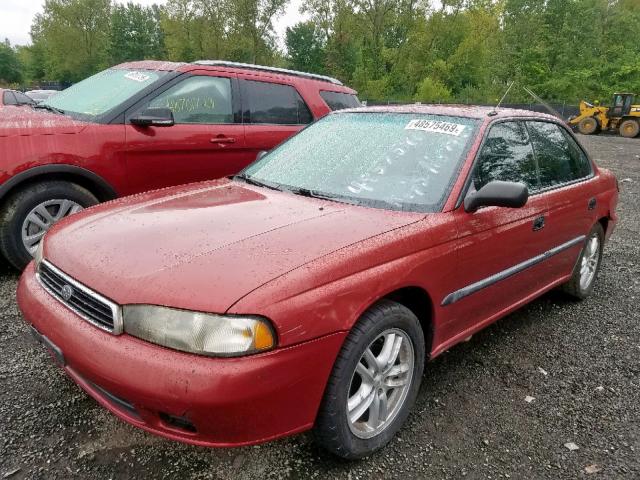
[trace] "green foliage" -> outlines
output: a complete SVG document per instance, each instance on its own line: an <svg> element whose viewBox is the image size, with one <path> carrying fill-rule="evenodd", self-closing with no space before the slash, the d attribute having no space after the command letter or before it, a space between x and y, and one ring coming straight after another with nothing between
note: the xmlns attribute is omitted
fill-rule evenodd
<svg viewBox="0 0 640 480"><path fill-rule="evenodd" d="M0 42L0 85L5 84L11 84L19 82L22 80L22 66L17 53L11 46L9 41L5 40L4 42Z"/></svg>
<svg viewBox="0 0 640 480"><path fill-rule="evenodd" d="M291 28L287 28L286 33L285 42L288 54L288 61L290 68L298 70L316 73L324 71L325 49L321 31L313 22L305 22L298 24Z"/></svg>
<svg viewBox="0 0 640 480"><path fill-rule="evenodd" d="M160 9L156 6L146 7L130 2L125 5L115 3L111 11L108 51L111 63L121 63L126 61L161 58L164 56L164 37L159 23Z"/></svg>
<svg viewBox="0 0 640 480"><path fill-rule="evenodd" d="M438 80L435 80L427 76L418 86L418 88L414 98L417 101L429 103L441 103L449 101L452 99L452 94L448 87Z"/></svg>
<svg viewBox="0 0 640 480"><path fill-rule="evenodd" d="M305 0L300 10L307 18L286 30L286 53L280 51L273 27L274 20L282 14L289 0L168 0L164 6L147 8L131 3L124 5L107 0L45 0L43 12L35 17L32 27L33 45L16 49L0 47L0 67L3 75L31 80L77 80L104 67L127 60L150 58L190 61L206 58L231 60L281 66L335 76L358 90L362 99L381 101L456 101L495 104L511 81L517 81L506 102L527 102L531 100L520 86L527 86L547 100L576 103L582 98L607 102L615 90L640 93L640 2L636 0L399 0Z"/></svg>

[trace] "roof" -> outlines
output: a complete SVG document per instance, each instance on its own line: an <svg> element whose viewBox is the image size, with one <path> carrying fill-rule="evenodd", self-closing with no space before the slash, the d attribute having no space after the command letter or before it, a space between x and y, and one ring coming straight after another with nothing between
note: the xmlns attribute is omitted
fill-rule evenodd
<svg viewBox="0 0 640 480"><path fill-rule="evenodd" d="M387 113L405 113L422 114L443 115L464 117L481 119L489 117L493 118L524 117L531 117L557 120L557 117L548 114L526 110L501 107L497 108L490 106L460 105L456 104L447 105L437 104L410 104L408 105L378 106L364 107L340 110L334 113L364 112ZM495 111L495 115L488 115Z"/></svg>
<svg viewBox="0 0 640 480"><path fill-rule="evenodd" d="M147 70L170 71L174 71L187 64L183 62L155 61L157 60L144 60L142 61L136 61L123 63L112 67L118 69L134 69Z"/></svg>

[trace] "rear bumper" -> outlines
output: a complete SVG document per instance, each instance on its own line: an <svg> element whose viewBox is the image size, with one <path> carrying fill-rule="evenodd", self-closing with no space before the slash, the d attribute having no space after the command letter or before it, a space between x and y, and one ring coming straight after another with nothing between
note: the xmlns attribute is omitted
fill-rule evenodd
<svg viewBox="0 0 640 480"><path fill-rule="evenodd" d="M36 336L42 339L69 376L103 406L125 421L155 434L192 444L208 446L236 446L258 443L309 429L313 425L329 374L346 333L338 333L291 347L242 358L210 358L178 352L151 344L127 335L114 336L93 326L79 317L47 293L38 283L32 263L24 273L18 286L18 303L26 320L37 331Z"/></svg>

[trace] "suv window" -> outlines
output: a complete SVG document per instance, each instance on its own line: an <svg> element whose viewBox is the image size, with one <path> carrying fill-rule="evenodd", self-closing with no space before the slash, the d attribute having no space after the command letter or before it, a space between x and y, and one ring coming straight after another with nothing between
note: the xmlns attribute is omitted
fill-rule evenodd
<svg viewBox="0 0 640 480"><path fill-rule="evenodd" d="M21 105L28 104L33 104L36 102L28 96L20 92L15 91L14 93L17 103Z"/></svg>
<svg viewBox="0 0 640 480"><path fill-rule="evenodd" d="M13 93L14 92L9 91L5 91L3 95L3 104L8 105L15 105L18 103L17 102Z"/></svg>
<svg viewBox="0 0 640 480"><path fill-rule="evenodd" d="M491 181L495 180L521 182L527 186L531 192L539 189L537 170L533 151L526 128L521 122L503 122L492 127L486 139L480 155L479 160L474 172L473 180L476 191Z"/></svg>
<svg viewBox="0 0 640 480"><path fill-rule="evenodd" d="M359 100L356 95L340 92L324 91L320 91L320 95L322 98L332 111L349 108L359 107L361 105Z"/></svg>
<svg viewBox="0 0 640 480"><path fill-rule="evenodd" d="M153 108L164 107L171 109L174 116L175 124L222 124L233 123L232 91L230 79L222 77L200 76L194 76L186 79L166 90L150 102L149 107Z"/></svg>
<svg viewBox="0 0 640 480"><path fill-rule="evenodd" d="M291 86L264 82L244 80L242 84L242 94L244 105L244 123L261 124L275 124L290 125L309 124L313 119L310 110L295 88Z"/></svg>
<svg viewBox="0 0 640 480"><path fill-rule="evenodd" d="M541 187L545 188L574 181L588 176L591 172L590 162L582 150L568 134L560 127L554 123L529 121L527 124L536 155L540 172Z"/></svg>

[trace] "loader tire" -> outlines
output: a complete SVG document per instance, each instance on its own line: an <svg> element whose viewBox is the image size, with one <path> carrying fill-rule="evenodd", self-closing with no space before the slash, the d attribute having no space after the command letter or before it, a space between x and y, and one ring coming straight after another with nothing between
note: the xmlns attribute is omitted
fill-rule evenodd
<svg viewBox="0 0 640 480"><path fill-rule="evenodd" d="M627 138L635 138L640 132L640 124L637 120L631 119L627 119L622 122L619 129L620 135Z"/></svg>
<svg viewBox="0 0 640 480"><path fill-rule="evenodd" d="M588 117L583 119L579 122L578 129L581 134L588 135L594 134L598 128L598 124L597 120L593 117Z"/></svg>

